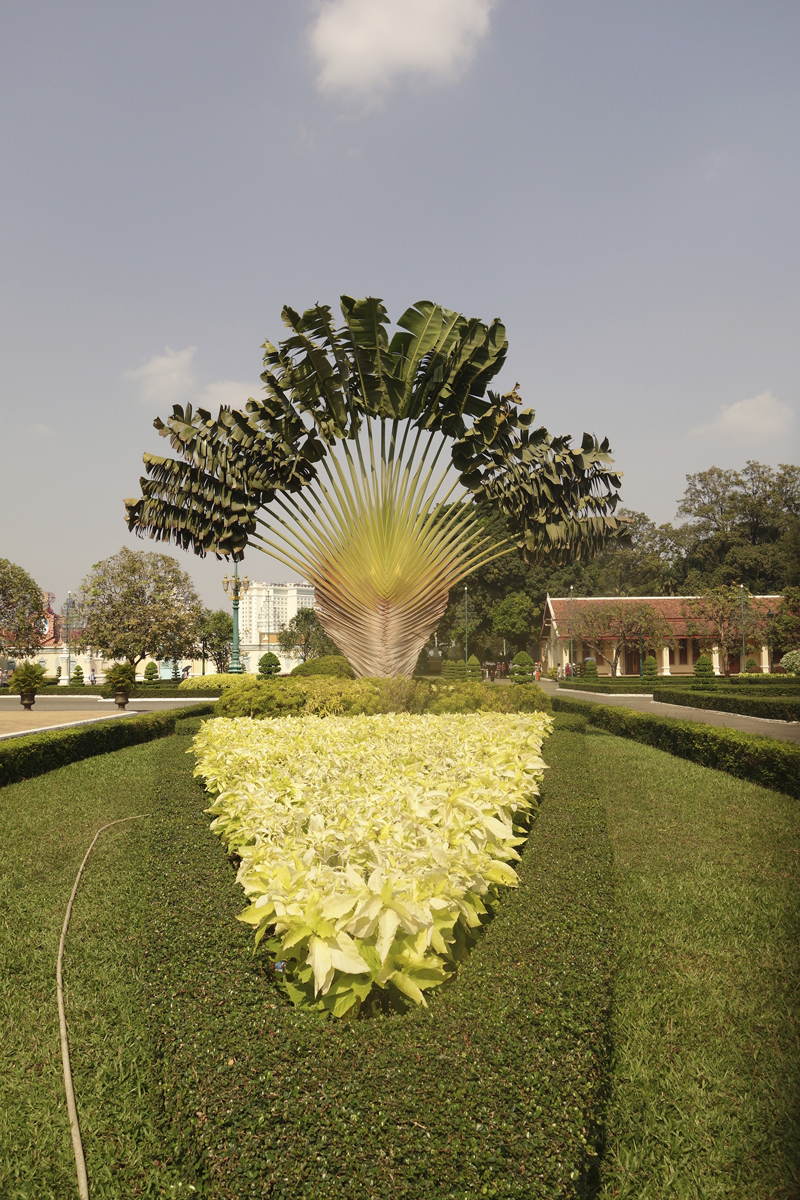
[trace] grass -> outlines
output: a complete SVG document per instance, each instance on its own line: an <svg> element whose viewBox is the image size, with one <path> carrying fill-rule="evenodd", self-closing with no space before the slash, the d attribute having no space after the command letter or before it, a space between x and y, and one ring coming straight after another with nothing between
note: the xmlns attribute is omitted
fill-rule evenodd
<svg viewBox="0 0 800 1200"><path fill-rule="evenodd" d="M453 988L437 998L427 1013L332 1026L289 1008L234 917L243 905L229 863L211 834L181 736L77 763L2 791L2 998L4 1030L0 1116L0 1194L6 1200L58 1200L76 1194L58 1049L54 972L59 929L74 874L94 831L106 821L144 811L154 816L104 833L79 892L67 947L66 987L76 1081L93 1197L203 1197L494 1196L706 1197L787 1198L799 1193L798 892L800 829L797 805L785 797L624 739L564 732L547 743L546 799L522 863L524 887L508 896ZM605 1136L599 1176L591 1168L598 1104L605 1097ZM611 846L614 853L616 933L611 925ZM604 1018L616 959L611 1022Z"/></svg>
<svg viewBox="0 0 800 1200"><path fill-rule="evenodd" d="M610 737L591 738L593 794L605 804L617 876L618 961L611 1032L614 1050L602 1197L630 1198L796 1197L800 1192L800 976L797 953L800 931L800 817L796 801L632 742Z"/></svg>

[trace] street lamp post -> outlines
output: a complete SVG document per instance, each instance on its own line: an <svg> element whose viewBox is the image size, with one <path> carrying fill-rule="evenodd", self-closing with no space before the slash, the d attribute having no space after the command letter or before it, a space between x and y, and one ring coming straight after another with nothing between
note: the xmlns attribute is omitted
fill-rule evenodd
<svg viewBox="0 0 800 1200"><path fill-rule="evenodd" d="M570 676L572 679L573 673L573 663L574 659L573 644L573 591L574 585L570 585Z"/></svg>
<svg viewBox="0 0 800 1200"><path fill-rule="evenodd" d="M222 581L223 589L227 593L230 587L231 592L233 613L233 644L231 662L229 668L229 673L239 674L243 672L239 654L239 603L240 595L249 591L250 583L246 574L241 582L238 576L238 563L234 562L233 576L230 580L225 575Z"/></svg>
<svg viewBox="0 0 800 1200"><path fill-rule="evenodd" d="M775 614L771 610L767 610L767 618L769 623L768 628L769 665L770 674L773 674L773 651L771 633L771 622Z"/></svg>
<svg viewBox="0 0 800 1200"><path fill-rule="evenodd" d="M468 663L468 588L465 584L464 591L465 617L465 667Z"/></svg>
<svg viewBox="0 0 800 1200"><path fill-rule="evenodd" d="M744 593L743 584L740 583L741 616L742 638L742 651L740 667L740 673L746 673L746 657L745 634L744 607Z"/></svg>

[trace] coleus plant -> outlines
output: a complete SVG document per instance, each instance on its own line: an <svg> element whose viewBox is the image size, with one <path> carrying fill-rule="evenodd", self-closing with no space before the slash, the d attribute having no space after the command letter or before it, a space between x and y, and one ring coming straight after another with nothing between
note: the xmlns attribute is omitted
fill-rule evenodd
<svg viewBox="0 0 800 1200"><path fill-rule="evenodd" d="M171 417L154 425L178 453L175 459L145 453L141 497L125 501L129 529L194 551L241 558L247 546L258 547L314 584L317 616L360 676L411 675L421 648L442 619L451 587L496 555L519 551L529 560L574 561L591 557L623 528L615 513L620 477L613 469L608 442L585 433L580 448L538 426L532 409L521 409L517 386L503 396L488 389L508 355L504 325L497 319L487 324L423 300L404 311L392 336L382 300L342 297L342 325L336 326L330 307L319 304L301 314L286 306L281 315L291 334L277 345L264 343L264 396L237 410L223 407L215 419L207 410L175 406ZM501 548L483 537L481 515L501 514L509 536Z"/></svg>
<svg viewBox="0 0 800 1200"><path fill-rule="evenodd" d="M340 1016L358 1010L371 996L425 1003L424 992L443 983L457 968L498 889L518 884L514 867L545 767L540 748L552 725L546 714L395 715L264 720L216 718L205 723L194 740L197 768L214 798L212 828L241 860L237 878L250 902L239 918L254 928L256 946L266 937L268 952L284 965L281 977L292 1001Z"/></svg>

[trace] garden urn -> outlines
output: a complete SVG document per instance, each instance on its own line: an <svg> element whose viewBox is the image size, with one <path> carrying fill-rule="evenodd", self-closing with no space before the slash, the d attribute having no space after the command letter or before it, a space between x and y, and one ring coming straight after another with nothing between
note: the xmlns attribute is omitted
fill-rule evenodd
<svg viewBox="0 0 800 1200"><path fill-rule="evenodd" d="M114 697L116 704L120 710L124 710L128 702L129 696L127 691L119 689L115 691Z"/></svg>
<svg viewBox="0 0 800 1200"><path fill-rule="evenodd" d="M20 701L25 711L31 711L35 701L36 694L35 690L23 690L20 694Z"/></svg>

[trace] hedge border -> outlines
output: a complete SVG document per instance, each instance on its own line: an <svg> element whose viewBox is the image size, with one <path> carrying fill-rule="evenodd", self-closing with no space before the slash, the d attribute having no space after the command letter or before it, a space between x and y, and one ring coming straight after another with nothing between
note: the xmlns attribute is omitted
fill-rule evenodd
<svg viewBox="0 0 800 1200"><path fill-rule="evenodd" d="M569 681L561 680L558 684L559 690L571 690L613 695L627 692L629 694L651 694L654 686L664 686L668 687L684 685L694 677L688 676L678 682L677 678L674 683L670 682L670 677L660 676L655 680L644 681L637 675L629 681L624 678L613 682L602 678L588 683L581 681Z"/></svg>
<svg viewBox="0 0 800 1200"><path fill-rule="evenodd" d="M640 713L622 706L610 706L554 695L552 704L557 712L578 712L585 716L591 725L663 750L669 753L785 794L800 799L800 746L768 737L683 719Z"/></svg>
<svg viewBox="0 0 800 1200"><path fill-rule="evenodd" d="M659 702L691 707L794 722L800 720L800 695L796 698L777 696L773 697L738 695L728 691L681 691L664 688L654 688L653 699Z"/></svg>
<svg viewBox="0 0 800 1200"><path fill-rule="evenodd" d="M211 714L214 710L214 704L199 704L190 708L184 707L123 718L113 718L60 730L46 731L0 742L0 787L46 773L65 765L128 746L139 744L172 734L177 720L187 716L198 717Z"/></svg>

